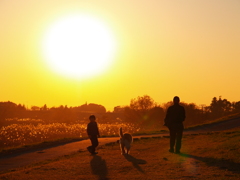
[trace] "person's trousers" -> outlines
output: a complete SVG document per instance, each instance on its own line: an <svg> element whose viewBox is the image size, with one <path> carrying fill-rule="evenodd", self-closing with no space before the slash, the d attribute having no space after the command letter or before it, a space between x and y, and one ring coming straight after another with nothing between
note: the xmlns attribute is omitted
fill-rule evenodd
<svg viewBox="0 0 240 180"><path fill-rule="evenodd" d="M179 124L173 124L169 126L170 136L170 150L174 150L174 146L175 147L175 151L178 152L180 151L181 147L182 136L184 128L182 123L177 123Z"/></svg>
<svg viewBox="0 0 240 180"><path fill-rule="evenodd" d="M98 145L99 144L97 136L91 136L90 140L92 145L91 147L90 145L92 153L94 153L96 149L96 148Z"/></svg>

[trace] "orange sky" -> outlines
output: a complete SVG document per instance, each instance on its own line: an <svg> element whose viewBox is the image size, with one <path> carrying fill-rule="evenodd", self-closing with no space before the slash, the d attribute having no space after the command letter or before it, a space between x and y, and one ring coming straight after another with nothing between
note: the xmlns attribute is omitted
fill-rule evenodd
<svg viewBox="0 0 240 180"><path fill-rule="evenodd" d="M177 94L183 102L209 105L213 97L221 96L231 101L240 101L239 69L240 65L240 1L236 0L223 1L219 0L186 0L182 1L154 0L147 1L143 0L100 0L53 0L49 1L45 0L0 0L0 7L0 58L1 62L0 71L0 80L1 84L0 93L0 101L10 101L26 105L30 107L33 105L42 106L46 103L49 107L62 105L75 106L81 105L86 102L101 104L111 111L117 105L129 105L131 99L139 96L148 95L161 104L169 101ZM45 31L55 20L68 14L77 12L91 14L104 21L112 31L118 43L118 49L111 66L102 73L90 78L76 79L68 78L54 72L47 65L43 57L40 45Z"/></svg>

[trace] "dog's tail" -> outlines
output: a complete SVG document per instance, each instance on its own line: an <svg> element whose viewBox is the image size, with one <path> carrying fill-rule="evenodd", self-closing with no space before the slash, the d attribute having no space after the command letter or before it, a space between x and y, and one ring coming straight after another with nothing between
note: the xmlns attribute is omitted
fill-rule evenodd
<svg viewBox="0 0 240 180"><path fill-rule="evenodd" d="M120 126L119 133L120 137L123 138L122 126L121 128Z"/></svg>

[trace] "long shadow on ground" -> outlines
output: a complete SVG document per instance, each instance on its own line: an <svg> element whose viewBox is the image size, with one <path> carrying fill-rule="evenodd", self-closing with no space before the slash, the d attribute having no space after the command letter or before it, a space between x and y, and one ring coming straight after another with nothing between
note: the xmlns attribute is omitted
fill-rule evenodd
<svg viewBox="0 0 240 180"><path fill-rule="evenodd" d="M43 142L39 144L30 146L32 145L30 145L25 147L22 147L14 149L7 150L0 153L0 159L5 159L18 156L24 154L35 152L42 151L47 149L56 147L64 145L69 143L76 142L84 140L85 139L73 139L71 140L61 141Z"/></svg>
<svg viewBox="0 0 240 180"><path fill-rule="evenodd" d="M102 180L102 179L106 180L108 179L107 177L108 171L107 167L106 162L105 160L100 157L102 156L94 155L93 156L93 157L91 161L90 160L90 164L92 171L93 174L98 176L98 178Z"/></svg>
<svg viewBox="0 0 240 180"><path fill-rule="evenodd" d="M237 174L240 174L240 163L236 163L231 161L232 160L227 160L223 158L221 159L212 158L206 157L201 157L193 155L181 153L181 154L178 155L188 158L191 158L201 161L205 163L209 166L214 166L220 168L218 169L227 170Z"/></svg>
<svg viewBox="0 0 240 180"><path fill-rule="evenodd" d="M139 171L143 173L144 173L144 172L140 166L138 165L141 164L146 164L147 162L146 161L141 159L137 159L134 157L128 154L125 154L124 157L130 162L132 162L133 166Z"/></svg>

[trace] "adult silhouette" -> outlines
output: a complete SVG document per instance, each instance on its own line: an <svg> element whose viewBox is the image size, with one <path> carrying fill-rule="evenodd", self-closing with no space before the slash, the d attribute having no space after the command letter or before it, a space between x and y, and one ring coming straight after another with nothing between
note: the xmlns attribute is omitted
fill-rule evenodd
<svg viewBox="0 0 240 180"><path fill-rule="evenodd" d="M173 99L173 105L168 108L166 114L166 116L164 120L165 124L164 125L168 127L170 132L170 147L169 152L173 153L175 147L175 153L180 153L182 136L184 128L183 123L183 122L185 119L185 111L184 107L179 104L180 102L180 98L177 96L176 95Z"/></svg>

